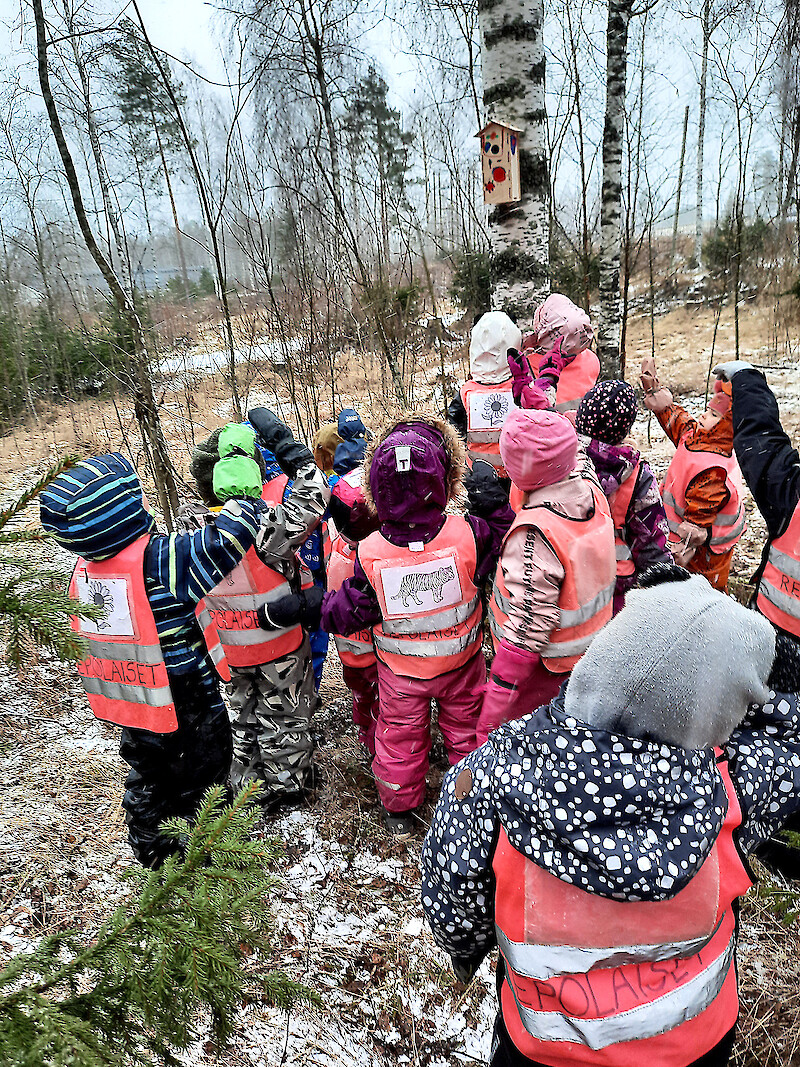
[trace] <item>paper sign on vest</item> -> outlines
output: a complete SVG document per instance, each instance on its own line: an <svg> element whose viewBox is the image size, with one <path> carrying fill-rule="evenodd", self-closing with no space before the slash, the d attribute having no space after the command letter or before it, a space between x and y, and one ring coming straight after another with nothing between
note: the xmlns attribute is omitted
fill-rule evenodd
<svg viewBox="0 0 800 1067"><path fill-rule="evenodd" d="M455 556L448 555L412 566L385 567L380 570L380 579L389 618L421 614L435 608L447 608L462 601L462 591Z"/></svg>
<svg viewBox="0 0 800 1067"><path fill-rule="evenodd" d="M107 615L95 621L87 619L81 620L81 631L87 635L121 637L133 637L135 633L128 598L128 584L125 578L88 578L85 573L75 575L75 591L80 602L105 608Z"/></svg>
<svg viewBox="0 0 800 1067"><path fill-rule="evenodd" d="M468 424L470 429L475 430L501 428L510 410L515 406L512 395L509 391L486 392L473 391L468 394Z"/></svg>

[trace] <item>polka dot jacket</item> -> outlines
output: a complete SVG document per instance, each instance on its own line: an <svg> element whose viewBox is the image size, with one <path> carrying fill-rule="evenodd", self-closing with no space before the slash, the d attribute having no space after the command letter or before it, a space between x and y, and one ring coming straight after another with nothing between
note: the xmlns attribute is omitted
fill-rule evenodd
<svg viewBox="0 0 800 1067"><path fill-rule="evenodd" d="M687 884L705 860L725 819L727 800L713 750L692 751L593 729L564 713L561 696L550 705L495 730L486 743L449 771L422 850L422 904L436 942L455 959L478 963L495 944L492 859L501 826L515 849L559 878L589 892L628 901L669 899ZM744 822L738 834L747 852L776 830L800 803L800 751L797 698L789 695L750 713L726 747L735 788L742 801Z"/></svg>

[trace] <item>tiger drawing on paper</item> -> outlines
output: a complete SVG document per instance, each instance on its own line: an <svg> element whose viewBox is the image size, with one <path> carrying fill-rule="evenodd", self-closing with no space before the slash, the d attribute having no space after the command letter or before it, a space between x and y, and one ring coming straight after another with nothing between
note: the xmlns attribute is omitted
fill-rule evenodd
<svg viewBox="0 0 800 1067"><path fill-rule="evenodd" d="M403 575L398 592L391 598L395 600L402 599L404 608L408 608L410 600L416 605L422 607L422 602L419 598L419 593L431 591L434 603L440 603L443 599L443 587L455 577L452 566L447 566L427 573L413 572Z"/></svg>

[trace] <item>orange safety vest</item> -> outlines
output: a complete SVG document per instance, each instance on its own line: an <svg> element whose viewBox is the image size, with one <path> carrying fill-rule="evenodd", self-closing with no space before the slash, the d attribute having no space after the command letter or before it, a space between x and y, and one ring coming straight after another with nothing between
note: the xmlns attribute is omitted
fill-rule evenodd
<svg viewBox="0 0 800 1067"><path fill-rule="evenodd" d="M555 409L562 412L577 409L584 396L597 382L600 372L600 364L597 355L590 349L585 349L564 367L560 375L556 392ZM531 351L527 353L534 376L538 376L539 365L544 355Z"/></svg>
<svg viewBox="0 0 800 1067"><path fill-rule="evenodd" d="M540 653L544 666L553 673L571 672L597 632L612 618L612 603L616 580L616 566L613 545L613 525L607 500L600 489L587 480L593 495L595 506L587 520L571 519L558 514L547 504L522 506L502 544L520 527L534 526L541 531L564 567L565 575L558 596L559 621ZM503 571L501 551L489 604L489 620L495 647L499 644L508 620L510 601Z"/></svg>
<svg viewBox="0 0 800 1067"><path fill-rule="evenodd" d="M640 461L636 465L614 493L608 498L614 527L617 578L629 576L635 573L635 567L630 547L625 538L625 530L628 511L635 489L640 468Z"/></svg>
<svg viewBox="0 0 800 1067"><path fill-rule="evenodd" d="M437 536L427 543L413 542L407 547L394 545L376 531L359 543L357 557L378 598L383 618L373 629L377 657L400 676L429 679L451 671L467 663L480 648L482 612L479 591L474 583L478 552L471 527L464 517L449 515Z"/></svg>
<svg viewBox="0 0 800 1067"><path fill-rule="evenodd" d="M262 490L261 499L272 506L283 503L284 494L289 480L287 475L280 474L264 484Z"/></svg>
<svg viewBox="0 0 800 1067"><path fill-rule="evenodd" d="M736 922L732 903L753 884L733 844L733 832L741 824L741 811L724 762L718 764L728 795L728 812L720 834L704 864L692 880L670 900L654 902L617 901L579 889L555 877L515 850L502 830L493 862L496 877L495 916L497 939L507 968L500 995L503 1018L514 1045L527 1057L564 1067L640 1067L648 1062L659 1067L684 1067L713 1048L734 1025L739 1009L734 961Z"/></svg>
<svg viewBox="0 0 800 1067"><path fill-rule="evenodd" d="M665 478L662 496L672 542L680 540L677 530L685 515L686 509L686 489L694 478L713 467L720 467L726 471L726 487L731 495L726 512L719 512L714 519L711 528L710 551L717 554L724 554L733 548L746 529L746 520L742 499L744 491L744 483L735 455L724 456L701 451L690 451L682 439L679 443Z"/></svg>
<svg viewBox="0 0 800 1067"><path fill-rule="evenodd" d="M513 379L509 378L505 382L489 385L469 380L460 387L460 396L466 413L467 431L466 445L468 461L483 460L491 463L497 471L499 477L508 477L501 460L499 445L500 434L507 415L516 405L512 394Z"/></svg>
<svg viewBox="0 0 800 1067"><path fill-rule="evenodd" d="M292 593L289 583L281 573L263 563L252 546L239 564L202 599L196 609L196 616L201 626L210 655L220 676L226 682L231 680L230 667L241 668L256 666L271 662L296 650L303 642L303 630L299 624L275 630L264 630L258 625L257 608Z"/></svg>
<svg viewBox="0 0 800 1067"><path fill-rule="evenodd" d="M88 642L89 655L76 666L95 717L121 726L146 730L156 733L172 733L179 727L155 620L146 592L143 573L143 559L150 537L144 534L110 559L96 562L79 558L69 585L69 595L82 603L106 606L106 618L94 621L70 617L71 627Z"/></svg>
<svg viewBox="0 0 800 1067"><path fill-rule="evenodd" d="M348 541L341 533L332 542L326 569L328 591L338 591L346 580L353 576L356 556L356 544ZM333 636L342 664L346 666L362 668L374 662L376 658L371 630L367 629L345 637L334 634Z"/></svg>
<svg viewBox="0 0 800 1067"><path fill-rule="evenodd" d="M800 638L800 503L797 503L787 530L771 542L765 567L759 584L756 605L759 611L775 625Z"/></svg>

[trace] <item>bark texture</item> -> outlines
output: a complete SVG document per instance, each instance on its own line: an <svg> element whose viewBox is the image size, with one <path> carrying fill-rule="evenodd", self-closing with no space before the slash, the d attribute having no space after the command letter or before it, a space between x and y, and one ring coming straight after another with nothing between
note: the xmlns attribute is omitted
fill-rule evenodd
<svg viewBox="0 0 800 1067"><path fill-rule="evenodd" d="M622 164L629 22L633 4L632 0L609 0L607 32L607 91L602 154L603 170L601 200L601 243L599 289L600 293L600 323L598 333L598 352L602 378L617 378L621 376L622 358L620 347L621 319L620 288L622 181Z"/></svg>
<svg viewBox="0 0 800 1067"><path fill-rule="evenodd" d="M522 327L529 325L536 307L549 293L549 211L550 181L546 131L545 88L545 55L543 37L543 0L479 0L479 18L481 30L484 121L494 120L520 128L520 170L522 199L517 203L497 206L489 217L493 246L492 275L494 308L513 313Z"/></svg>

